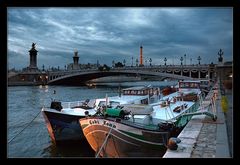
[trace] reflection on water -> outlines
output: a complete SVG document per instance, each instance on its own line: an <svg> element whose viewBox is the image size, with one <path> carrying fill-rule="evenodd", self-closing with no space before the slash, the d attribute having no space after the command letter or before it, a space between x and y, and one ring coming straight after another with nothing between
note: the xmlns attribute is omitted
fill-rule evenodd
<svg viewBox="0 0 240 165"><path fill-rule="evenodd" d="M93 157L95 156L95 152L92 150L90 146L86 140L87 139L84 139L80 141L65 141L56 145L53 143L49 146L43 150L43 156L45 152L50 154L50 157ZM49 157L47 155L43 157Z"/></svg>

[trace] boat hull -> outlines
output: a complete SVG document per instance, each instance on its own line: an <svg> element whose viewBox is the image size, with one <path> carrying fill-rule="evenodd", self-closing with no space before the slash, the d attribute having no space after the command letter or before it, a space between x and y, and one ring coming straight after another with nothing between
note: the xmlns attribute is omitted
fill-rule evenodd
<svg viewBox="0 0 240 165"><path fill-rule="evenodd" d="M105 118L100 118L96 117L94 118L88 118L80 119L80 123L82 127L84 135L92 148L99 156L104 157L162 157L166 150L166 144L168 139L170 135L168 131L150 131L146 129L143 129L136 127L129 126L121 122L117 121L109 120Z"/></svg>
<svg viewBox="0 0 240 165"><path fill-rule="evenodd" d="M85 117L83 116L77 116L59 113L56 112L46 111L43 110L42 113L44 117L45 121L47 125L48 132L50 136L52 141L55 142L69 140L79 140L83 138L84 138L84 136L80 125L79 124L78 120L81 118Z"/></svg>

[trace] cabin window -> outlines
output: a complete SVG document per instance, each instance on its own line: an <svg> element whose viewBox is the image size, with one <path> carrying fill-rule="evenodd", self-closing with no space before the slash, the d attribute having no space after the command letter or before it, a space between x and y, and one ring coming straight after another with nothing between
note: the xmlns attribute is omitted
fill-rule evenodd
<svg viewBox="0 0 240 165"><path fill-rule="evenodd" d="M148 104L148 99L147 98L142 100L141 99L141 104Z"/></svg>
<svg viewBox="0 0 240 165"><path fill-rule="evenodd" d="M100 101L99 104L99 106L103 106L104 105L105 106L106 105L106 101Z"/></svg>
<svg viewBox="0 0 240 165"><path fill-rule="evenodd" d="M118 102L110 101L110 106L114 108L118 106L119 105L121 104Z"/></svg>
<svg viewBox="0 0 240 165"><path fill-rule="evenodd" d="M194 88L195 86L194 82L193 84L192 82L190 85L191 88Z"/></svg>

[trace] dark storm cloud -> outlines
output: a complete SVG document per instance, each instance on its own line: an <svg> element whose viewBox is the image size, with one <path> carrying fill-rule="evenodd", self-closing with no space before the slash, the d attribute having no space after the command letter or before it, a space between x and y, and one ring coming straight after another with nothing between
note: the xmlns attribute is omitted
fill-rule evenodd
<svg viewBox="0 0 240 165"><path fill-rule="evenodd" d="M126 59L127 65L131 65L133 56L134 60L139 57L139 45L143 44L144 61L152 58L154 64L163 64L165 56L168 60L167 63L172 64L180 64L180 57L186 54L187 62L192 58L192 63L197 63L197 57L201 56L203 63L217 62L217 52L221 47L224 51L224 60L232 60L232 39L233 35L232 26L232 8L8 8L8 52L9 67L22 68L28 66L29 60L28 51L31 47L32 42L37 43L38 57L38 67L44 66L58 66L63 67L67 64L72 63L72 57L76 49L80 57L80 63L96 63L97 59L101 64L105 63L111 65L112 61L122 61Z"/></svg>

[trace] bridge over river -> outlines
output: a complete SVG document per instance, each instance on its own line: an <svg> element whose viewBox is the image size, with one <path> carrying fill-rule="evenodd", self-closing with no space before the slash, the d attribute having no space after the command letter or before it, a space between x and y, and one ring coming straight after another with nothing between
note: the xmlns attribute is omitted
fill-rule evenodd
<svg viewBox="0 0 240 165"><path fill-rule="evenodd" d="M170 66L170 65L157 66L129 67L124 67L116 68L104 69L101 71L98 69L73 70L68 71L64 70L56 71L50 71L46 74L48 74L48 79L47 84L52 85L78 85L85 84L85 82L94 79L104 77L120 75L137 76L156 76L166 78L176 79L177 80L190 79L194 80L195 79L211 79L215 77L216 76L216 72L215 65L179 65Z"/></svg>

